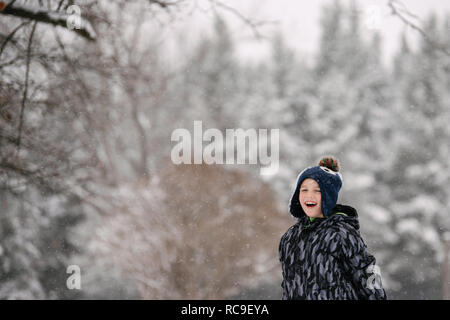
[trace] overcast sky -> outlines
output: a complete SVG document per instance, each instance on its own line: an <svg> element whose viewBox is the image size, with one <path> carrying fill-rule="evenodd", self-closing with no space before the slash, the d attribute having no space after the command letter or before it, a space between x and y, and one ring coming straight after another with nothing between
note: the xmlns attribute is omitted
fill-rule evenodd
<svg viewBox="0 0 450 320"><path fill-rule="evenodd" d="M290 45L295 47L301 56L310 57L317 50L320 33L319 25L321 14L321 8L325 5L333 2L334 0L222 0L220 1L238 10L243 16L256 20L276 21L276 24L270 24L260 28L262 34L269 36L279 27ZM412 40L418 36L417 32L405 26L397 17L391 15L387 4L389 0L354 0L363 14L363 28L368 35L375 30L380 32L383 42L384 61L398 48L399 35L406 29L408 38ZM241 57L248 59L260 58L267 54L267 45L262 41L258 41L252 36L251 29L245 26L241 19L226 10L221 10L230 24L233 36L239 43L238 51ZM424 19L429 13L434 12L441 18L445 13L450 13L450 0L403 0L402 3L407 7L409 11ZM211 20L211 16L199 13L194 21L202 30L208 23L208 19ZM184 37L184 41L189 41L193 37ZM346 4L352 0L340 0Z"/></svg>

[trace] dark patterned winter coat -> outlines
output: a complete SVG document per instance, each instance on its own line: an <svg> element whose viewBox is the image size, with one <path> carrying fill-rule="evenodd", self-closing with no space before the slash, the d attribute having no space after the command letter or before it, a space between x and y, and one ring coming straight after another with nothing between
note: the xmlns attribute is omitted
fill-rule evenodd
<svg viewBox="0 0 450 320"><path fill-rule="evenodd" d="M282 236L279 246L279 256L282 267L283 280L282 285L282 299L309 299L313 300L326 299L340 300L345 299L369 299L374 300L387 298L384 290L381 285L381 277L374 267L376 261L374 257L366 251L366 246L360 235L358 218L356 210L350 206L336 205L331 215L326 218L316 218L311 222L309 217L303 214L296 223Z"/></svg>

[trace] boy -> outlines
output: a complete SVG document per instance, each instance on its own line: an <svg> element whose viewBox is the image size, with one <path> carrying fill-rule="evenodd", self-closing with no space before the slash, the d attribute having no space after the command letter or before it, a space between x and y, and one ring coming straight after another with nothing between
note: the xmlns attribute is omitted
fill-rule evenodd
<svg viewBox="0 0 450 320"><path fill-rule="evenodd" d="M282 299L309 299L313 300L330 299L342 300L347 299L359 299L382 300L387 298L384 290L381 285L381 279L376 262L375 257L366 251L366 246L359 232L359 224L357 212L353 207L337 204L338 193L342 185L342 177L339 171L339 165L336 159L332 157L326 157L319 162L319 166L311 167L304 170L299 174L296 187L290 203L290 213L299 220L282 236L279 247L279 255L282 266L283 279L282 284Z"/></svg>

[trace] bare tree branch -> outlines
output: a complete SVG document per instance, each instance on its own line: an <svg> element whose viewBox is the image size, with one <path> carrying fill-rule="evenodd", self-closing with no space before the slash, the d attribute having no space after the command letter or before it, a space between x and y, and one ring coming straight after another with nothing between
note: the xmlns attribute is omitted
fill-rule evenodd
<svg viewBox="0 0 450 320"><path fill-rule="evenodd" d="M23 123L23 119L26 103L28 91L29 74L30 64L30 59L31 47L33 38L37 23L37 21L35 21L33 25L31 33L29 38L27 52L26 66L25 81L23 97L21 107L19 123L18 141L17 148L17 153L18 155L20 150L21 136Z"/></svg>
<svg viewBox="0 0 450 320"><path fill-rule="evenodd" d="M60 12L37 9L16 5L10 4L5 7L4 10L0 11L0 14L15 16L16 17L28 19L33 21L47 23L55 26L59 26L63 27L67 29L67 20L70 16L70 15ZM96 39L96 35L90 23L84 19L81 18L81 23L78 30L77 28L72 30L81 36L92 41Z"/></svg>

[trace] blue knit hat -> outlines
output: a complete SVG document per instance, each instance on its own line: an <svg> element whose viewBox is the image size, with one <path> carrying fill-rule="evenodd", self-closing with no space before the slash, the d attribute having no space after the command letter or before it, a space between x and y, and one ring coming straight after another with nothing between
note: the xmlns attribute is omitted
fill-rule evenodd
<svg viewBox="0 0 450 320"><path fill-rule="evenodd" d="M333 209L337 205L338 194L342 186L342 177L339 171L338 161L333 158L324 158L319 162L319 166L316 166L307 168L300 173L297 180L296 188L290 202L290 212L294 217L299 218L304 215L306 215L301 206L299 199L299 192L301 183L308 178L315 180L319 185L321 192L321 202L322 212L325 217L327 217L331 214Z"/></svg>

